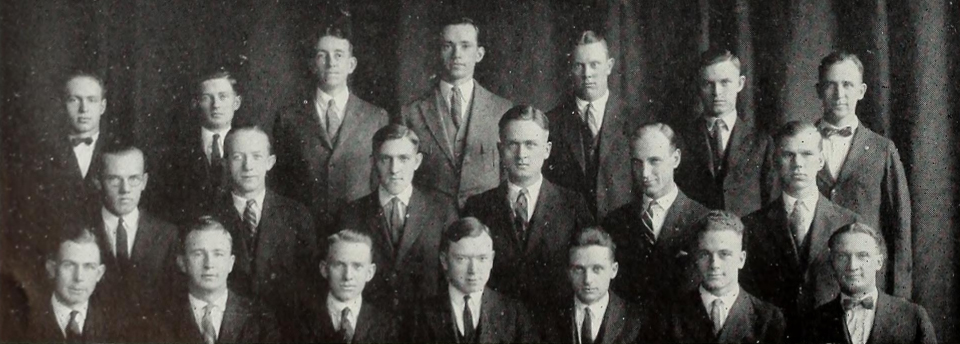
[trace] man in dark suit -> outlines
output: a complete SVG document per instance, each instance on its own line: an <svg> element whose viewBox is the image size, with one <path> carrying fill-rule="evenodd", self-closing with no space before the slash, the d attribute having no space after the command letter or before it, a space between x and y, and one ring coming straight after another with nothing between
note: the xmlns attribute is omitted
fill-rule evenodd
<svg viewBox="0 0 960 344"><path fill-rule="evenodd" d="M544 173L547 179L560 186L574 190L582 194L595 217L600 218L634 199L629 184L631 176L629 168L623 162L630 158L629 135L639 124L653 119L652 115L640 112L628 106L615 93L608 89L608 77L612 72L615 60L610 56L606 40L592 31L584 31L575 42L571 56L571 77L573 84L573 92L547 114L551 123L551 139L555 153L551 155Z"/></svg>
<svg viewBox="0 0 960 344"><path fill-rule="evenodd" d="M397 312L436 294L442 283L438 249L443 229L458 219L456 201L446 195L427 188L412 185L415 173L421 165L423 155L419 151L420 139L414 131L401 125L392 124L379 130L373 137L373 162L379 182L377 191L349 204L343 209L338 227L344 229L353 229L364 233L373 239L374 260L381 273L370 284L367 295L372 302L381 304L393 311Z"/></svg>
<svg viewBox="0 0 960 344"><path fill-rule="evenodd" d="M862 125L856 114L856 104L864 97L867 87L863 80L864 66L855 54L834 52L824 58L819 67L818 95L823 103L824 116L817 124L824 137L824 149L827 167L819 172L817 180L820 191L832 201L859 214L865 223L879 230L885 238L888 263L881 272L879 285L884 291L900 297L911 297L912 285L912 254L911 205L908 183L898 151L893 142Z"/></svg>
<svg viewBox="0 0 960 344"><path fill-rule="evenodd" d="M326 343L386 343L397 342L399 329L393 314L382 310L364 299L362 294L366 286L374 277L377 271L377 266L374 262L373 240L367 234L349 229L345 229L327 238L327 256L320 264L320 272L327 281L328 293L326 298L312 305L311 314L302 318L301 337L299 342Z"/></svg>
<svg viewBox="0 0 960 344"><path fill-rule="evenodd" d="M693 290L696 286L688 249L694 239L689 227L708 212L704 206L690 199L677 187L673 173L682 160L677 135L667 124L651 123L639 127L631 137L631 159L634 193L640 197L610 213L602 223L617 244L617 261L621 263L619 277L615 281L614 289L628 300L656 307L684 291Z"/></svg>
<svg viewBox="0 0 960 344"><path fill-rule="evenodd" d="M486 287L493 265L495 252L490 230L475 218L469 217L456 221L444 232L440 250L440 259L448 284L447 291L420 305L412 318L412 342L426 343L539 343L539 336L523 304Z"/></svg>
<svg viewBox="0 0 960 344"><path fill-rule="evenodd" d="M107 291L105 295L117 303L129 303L136 316L148 316L143 313L149 306L166 299L170 279L177 277L175 267L177 228L139 207L142 194L148 183L149 173L145 172L146 162L142 150L132 146L118 147L104 150L101 156L102 164L96 184L102 195L102 206L92 218L100 241L99 245L104 251L104 263L111 272L105 276L100 289Z"/></svg>
<svg viewBox="0 0 960 344"><path fill-rule="evenodd" d="M877 276L885 261L883 236L867 225L856 223L840 228L829 240L831 266L839 283L841 293L832 301L818 308L806 327L806 342L820 342L860 344L915 343L937 343L935 330L924 308L903 298L890 295L880 290L877 284Z"/></svg>
<svg viewBox="0 0 960 344"><path fill-rule="evenodd" d="M779 343L785 340L785 319L780 309L753 296L739 285L739 272L746 264L747 254L743 249L744 226L738 217L730 212L713 210L695 225L697 240L693 254L699 274L700 285L699 290L688 293L678 302L673 304L667 318L667 330L665 339L671 342L710 343Z"/></svg>
<svg viewBox="0 0 960 344"><path fill-rule="evenodd" d="M314 225L309 213L303 205L279 195L267 189L265 182L268 172L273 168L276 158L272 153L269 138L266 133L257 127L233 128L225 140L226 164L230 178L230 192L220 200L217 218L229 230L236 242L237 267L230 277L230 286L239 293L259 298L264 304L277 312L280 329L285 339L295 334L297 315L300 303L309 302L318 295L315 288L319 283L314 268L319 263Z"/></svg>
<svg viewBox="0 0 960 344"><path fill-rule="evenodd" d="M499 123L501 160L507 172L507 181L496 188L470 198L464 211L465 215L475 217L489 226L498 258L494 263L490 286L499 292L525 301L537 315L555 307L557 303L568 299L572 292L566 280L567 245L577 229L594 224L581 194L559 187L544 178L541 172L545 159L552 153L549 140L549 123L544 113L530 106L518 105L504 114Z"/></svg>
<svg viewBox="0 0 960 344"><path fill-rule="evenodd" d="M204 216L189 224L183 234L181 250L175 261L187 278L188 291L175 297L174 307L168 310L168 321L165 335L170 336L164 341L175 342L202 342L206 344L223 343L264 343L280 341L276 323L271 313L256 302L230 290L227 284L227 279L234 267L236 257L233 253L233 237L223 225L210 216Z"/></svg>
<svg viewBox="0 0 960 344"><path fill-rule="evenodd" d="M509 101L490 92L473 79L475 66L483 59L485 51L480 42L480 29L470 18L462 18L444 23L440 37L440 53L442 68L438 85L422 97L403 107L401 113L403 124L413 129L423 140L421 150L425 153L423 165L417 174L417 183L434 187L459 201L458 206L462 207L468 198L497 186L502 181L499 157L496 152L497 135L496 122L513 104Z"/></svg>
<svg viewBox="0 0 960 344"><path fill-rule="evenodd" d="M187 121L191 124L178 135L172 145L168 148L169 154L164 172L158 179L162 195L155 208L163 209L166 216L177 223L185 223L210 210L215 203L225 179L223 169L223 143L227 134L232 127L235 113L241 106L242 99L237 79L228 71L221 69L198 79L193 107L198 113L195 120Z"/></svg>
<svg viewBox="0 0 960 344"><path fill-rule="evenodd" d="M743 219L746 230L744 241L751 258L744 269L744 286L757 296L782 308L788 320L788 339L796 340L800 317L829 301L840 290L829 268L827 240L840 227L855 222L858 216L854 213L831 202L820 194L816 187L816 175L824 165L820 134L812 124L793 120L785 125L775 135L776 151L776 163L784 192L779 198Z"/></svg>
<svg viewBox="0 0 960 344"><path fill-rule="evenodd" d="M629 343L654 340L655 328L641 308L620 298L617 294L609 290L611 281L618 276L619 265L615 258L616 246L609 234L598 227L588 227L577 234L570 243L568 276L574 290L573 302L566 301L555 315L556 319L545 324L546 331L543 335L547 342L579 344L606 343Z"/></svg>
<svg viewBox="0 0 960 344"><path fill-rule="evenodd" d="M311 64L317 83L309 97L279 112L272 132L277 140L278 167L273 177L280 192L306 205L316 221L320 236L324 237L332 233L338 211L347 203L370 193L375 182L371 175L370 139L377 130L389 123L389 117L386 111L359 98L349 90L347 82L357 65L349 32L341 28L331 26L321 30L312 48Z"/></svg>
<svg viewBox="0 0 960 344"><path fill-rule="evenodd" d="M712 209L725 209L741 216L751 213L769 202L772 197L776 197L776 174L772 164L772 148L769 136L757 129L750 114L739 114L737 106L737 96L746 83L741 71L740 58L726 50L711 49L701 55L699 86L703 114L682 125L679 131L686 146L685 156L677 172L677 183L693 199Z"/></svg>

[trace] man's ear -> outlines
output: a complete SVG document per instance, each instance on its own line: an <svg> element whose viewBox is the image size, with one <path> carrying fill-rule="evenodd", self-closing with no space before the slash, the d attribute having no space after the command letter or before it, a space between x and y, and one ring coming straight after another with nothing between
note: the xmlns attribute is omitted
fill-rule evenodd
<svg viewBox="0 0 960 344"><path fill-rule="evenodd" d="M423 158L423 154L419 152L415 154L415 165L414 169L415 171L418 170L422 163Z"/></svg>
<svg viewBox="0 0 960 344"><path fill-rule="evenodd" d="M101 181L100 178L93 178L95 187L98 192L102 192L103 190L103 186Z"/></svg>
<svg viewBox="0 0 960 344"><path fill-rule="evenodd" d="M328 266L325 260L320 262L319 266L320 272L321 274L324 279L329 279L329 275Z"/></svg>
<svg viewBox="0 0 960 344"><path fill-rule="evenodd" d="M743 89L745 86L746 77L742 75L741 75L738 80L739 84L738 86L737 93L738 93L743 90Z"/></svg>
<svg viewBox="0 0 960 344"><path fill-rule="evenodd" d="M176 259L176 263L179 270L185 274L187 273L186 264L183 255L177 255Z"/></svg>
<svg viewBox="0 0 960 344"><path fill-rule="evenodd" d="M443 270L446 271L448 270L448 265L447 256L445 252L441 252L439 256L440 263Z"/></svg>
<svg viewBox="0 0 960 344"><path fill-rule="evenodd" d="M272 170L272 169L276 163L276 155L272 154L268 156L267 162L267 166L266 170L268 171Z"/></svg>
<svg viewBox="0 0 960 344"><path fill-rule="evenodd" d="M367 268L369 269L369 273L367 278L365 282L370 282L368 281L372 280L376 273L377 269L377 268L376 264L372 264Z"/></svg>
<svg viewBox="0 0 960 344"><path fill-rule="evenodd" d="M57 263L55 261L48 259L45 264L46 270L50 279L54 279L56 276L56 267Z"/></svg>
<svg viewBox="0 0 960 344"><path fill-rule="evenodd" d="M98 282L101 280L104 275L106 271L106 266L102 263L97 266L96 271L97 269L97 274L94 281Z"/></svg>
<svg viewBox="0 0 960 344"><path fill-rule="evenodd" d="M101 110L100 115L102 115L104 114L107 107L107 99L105 98L104 97L101 101ZM865 87L865 84L864 85Z"/></svg>
<svg viewBox="0 0 960 344"><path fill-rule="evenodd" d="M485 50L483 46L478 46L477 51L477 60L478 64L482 60L485 55Z"/></svg>
<svg viewBox="0 0 960 344"><path fill-rule="evenodd" d="M738 265L738 269L743 269L745 265L745 262L747 257L747 253L744 249L740 254L739 256L740 260Z"/></svg>
<svg viewBox="0 0 960 344"><path fill-rule="evenodd" d="M617 261L613 262L611 269L611 279L616 278L617 275L619 270L619 265Z"/></svg>
<svg viewBox="0 0 960 344"><path fill-rule="evenodd" d="M145 173L147 172L143 173L143 179L141 187L144 189L146 189L149 177L149 173Z"/></svg>
<svg viewBox="0 0 960 344"><path fill-rule="evenodd" d="M235 98L233 110L235 111L239 109L242 103L242 96L238 95Z"/></svg>
<svg viewBox="0 0 960 344"><path fill-rule="evenodd" d="M821 84L818 82L815 86L816 88L816 92L819 99L821 99L821 100L825 98L825 92L824 92L822 84Z"/></svg>

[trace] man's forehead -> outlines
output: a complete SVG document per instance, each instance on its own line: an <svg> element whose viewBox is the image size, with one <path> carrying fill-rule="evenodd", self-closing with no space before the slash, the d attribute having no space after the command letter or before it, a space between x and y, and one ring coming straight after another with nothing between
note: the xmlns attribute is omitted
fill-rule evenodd
<svg viewBox="0 0 960 344"><path fill-rule="evenodd" d="M100 263L99 248L94 242L78 243L71 241L66 241L61 246L59 252L59 257L61 262L90 263Z"/></svg>
<svg viewBox="0 0 960 344"><path fill-rule="evenodd" d="M315 49L319 51L333 50L334 51L345 51L349 50L351 43L350 41L344 38L338 37L331 35L324 35L318 39L315 45Z"/></svg>
<svg viewBox="0 0 960 344"><path fill-rule="evenodd" d="M462 41L476 41L478 32L476 27L474 25L465 23L453 24L445 26L442 31L442 37L444 40L451 41L455 39L459 39Z"/></svg>
<svg viewBox="0 0 960 344"><path fill-rule="evenodd" d="M100 82L93 78L88 76L78 76L67 81L66 86L67 91L72 94L85 93L95 93L102 96L102 87L100 84Z"/></svg>

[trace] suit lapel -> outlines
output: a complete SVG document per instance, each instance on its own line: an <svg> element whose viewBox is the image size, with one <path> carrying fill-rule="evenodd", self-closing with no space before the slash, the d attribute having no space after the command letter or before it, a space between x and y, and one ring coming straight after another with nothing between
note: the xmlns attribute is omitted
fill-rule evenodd
<svg viewBox="0 0 960 344"><path fill-rule="evenodd" d="M870 148L868 142L869 136L868 129L864 127L862 123L860 123L858 128L853 135L847 155L838 174L837 181L838 183L846 180L858 172L863 171L859 168L863 163L862 159L866 157L866 153Z"/></svg>
<svg viewBox="0 0 960 344"><path fill-rule="evenodd" d="M237 342L239 334L246 322L247 315L247 311L241 303L237 299L235 295L229 294L221 322L221 327L217 338L217 342L222 343L232 343Z"/></svg>
<svg viewBox="0 0 960 344"><path fill-rule="evenodd" d="M766 213L768 228L762 229L769 231L770 235L773 239L778 251L787 254L795 272L799 270L801 265L800 256L787 225L787 216L783 204L783 198L782 196L773 202L769 203Z"/></svg>
<svg viewBox="0 0 960 344"><path fill-rule="evenodd" d="M530 221L529 229L530 233L527 233L526 247L524 249L525 255L530 256L535 248L539 243L547 230L550 228L552 215L556 213L556 200L560 197L556 193L554 186L544 178L541 187L540 193Z"/></svg>
<svg viewBox="0 0 960 344"><path fill-rule="evenodd" d="M427 220L425 215L427 211L424 197L420 191L414 188L406 213L407 217L404 226L402 235L400 242L396 261L397 265L401 264L420 235L424 226L420 225Z"/></svg>
<svg viewBox="0 0 960 344"><path fill-rule="evenodd" d="M434 89L433 96L426 99L420 103L421 109L420 114L424 122L434 138L438 146L441 147L452 166L455 162L453 154L452 147L453 138L449 138L446 132L442 117L444 112L442 107L446 104L443 98L438 84Z"/></svg>
<svg viewBox="0 0 960 344"><path fill-rule="evenodd" d="M361 117L363 113L359 111L360 101L362 101L351 93L344 108L342 116L342 123L336 138L331 141L335 154L343 150L339 148L341 142L351 142L350 138L354 133L362 124L365 119Z"/></svg>
<svg viewBox="0 0 960 344"><path fill-rule="evenodd" d="M671 248L682 241L680 229L684 227L687 220L685 216L689 207L689 200L682 192L678 192L678 196L665 215L664 222L661 228L660 235L656 243L657 248L663 252L673 252Z"/></svg>
<svg viewBox="0 0 960 344"><path fill-rule="evenodd" d="M484 143L485 132L497 130L498 126L498 122L502 114L492 113L490 107L492 94L484 88L478 83L474 81L474 91L466 134L466 145L473 147L483 147Z"/></svg>
<svg viewBox="0 0 960 344"><path fill-rule="evenodd" d="M496 228L494 224L499 224L505 230L499 234L507 237L507 241L511 243L509 249L515 252L524 251L524 248L519 240L512 218L513 209L508 198L508 187L506 183L502 183L491 196L494 198L493 203L495 209L491 209L489 214L493 217L490 222L492 223L491 228ZM544 199L541 195L540 199Z"/></svg>
<svg viewBox="0 0 960 344"><path fill-rule="evenodd" d="M743 335L752 332L752 321L750 317L753 313L753 306L747 299L746 293L741 287L739 293L731 307L723 326L717 336L717 342L724 343L731 342L738 342L743 340Z"/></svg>
<svg viewBox="0 0 960 344"><path fill-rule="evenodd" d="M585 157L579 124L579 111L576 105L575 97L571 96L568 101L564 104L562 109L559 114L558 124L557 137L561 137L570 138L568 152L574 161L578 163L581 171L585 171Z"/></svg>
<svg viewBox="0 0 960 344"><path fill-rule="evenodd" d="M301 109L302 116L306 119L307 123L302 123L306 125L306 130L310 131L315 136L319 137L322 144L326 149L332 151L334 146L326 132L325 125L321 123L320 113L319 115L315 95L313 95L302 101L303 106Z"/></svg>
<svg viewBox="0 0 960 344"><path fill-rule="evenodd" d="M684 333L692 336L693 341L708 342L717 342L714 333L713 323L708 314L698 290L688 293L683 306L687 308L680 320L684 324L682 327Z"/></svg>
<svg viewBox="0 0 960 344"><path fill-rule="evenodd" d="M748 141L748 135L752 130L752 123L738 117L733 129L728 143L726 149L726 155L725 159L726 163L726 167L723 169L724 173L738 168L740 162L745 154L744 150L752 146Z"/></svg>
<svg viewBox="0 0 960 344"><path fill-rule="evenodd" d="M879 292L875 305L875 314L870 335L867 340L867 343L880 343L885 339L894 338L893 334L887 333L892 329L898 328L895 322L895 315L891 306L890 305L890 297L883 292Z"/></svg>
<svg viewBox="0 0 960 344"><path fill-rule="evenodd" d="M695 146L688 148L688 154L695 154L696 158L691 161L699 161L707 170L713 178L717 179L716 170L711 153L711 146L712 144L710 135L702 116L698 116L691 124L693 128L695 141L691 143ZM696 166L696 168L700 168L702 166Z"/></svg>
<svg viewBox="0 0 960 344"><path fill-rule="evenodd" d="M611 154L615 148L615 143L623 141L623 122L622 105L612 92L608 98L603 121L599 135L598 166L604 166L605 161Z"/></svg>
<svg viewBox="0 0 960 344"><path fill-rule="evenodd" d="M138 227L131 254L131 261L139 263L143 261L148 256L147 252L155 248L155 244L156 238L160 233L153 220L147 213L142 210L141 209L138 221Z"/></svg>
<svg viewBox="0 0 960 344"><path fill-rule="evenodd" d="M826 254L828 241L833 229L839 227L836 222L837 212L831 205L826 197L820 196L816 207L810 233L810 250L808 260L812 262L822 254Z"/></svg>
<svg viewBox="0 0 960 344"><path fill-rule="evenodd" d="M381 238L375 241L380 247L382 252L386 252L387 256L383 261L395 261L396 254L394 246L392 242L392 237L382 205L380 204L378 190L370 194L366 200L366 208L369 211L367 221L371 235L377 235Z"/></svg>
<svg viewBox="0 0 960 344"><path fill-rule="evenodd" d="M355 343L365 342L368 333L371 329L372 324L374 320L374 311L369 304L361 305L360 313L358 314L357 323L355 326L353 341Z"/></svg>
<svg viewBox="0 0 960 344"><path fill-rule="evenodd" d="M610 291L610 300L602 321L600 331L598 337L600 343L611 344L615 343L619 340L620 334L623 330L625 310L625 305L624 301Z"/></svg>
<svg viewBox="0 0 960 344"><path fill-rule="evenodd" d="M479 343L491 343L498 342L497 333L508 330L506 325L502 323L503 318L499 316L498 311L504 308L496 294L490 289L486 289L483 294L481 302L481 306L479 326Z"/></svg>
<svg viewBox="0 0 960 344"><path fill-rule="evenodd" d="M268 258L273 255L273 250L280 234L275 228L270 225L277 222L276 215L276 211L273 207L277 201L277 196L268 190L266 193L261 210L260 218L257 225L257 236L255 254L252 260L257 272L262 272L266 271Z"/></svg>
<svg viewBox="0 0 960 344"><path fill-rule="evenodd" d="M70 176L76 181L83 181L84 177L81 171L77 157L73 150L73 147L66 136L59 139L60 144L58 150L62 156L63 161L66 163Z"/></svg>

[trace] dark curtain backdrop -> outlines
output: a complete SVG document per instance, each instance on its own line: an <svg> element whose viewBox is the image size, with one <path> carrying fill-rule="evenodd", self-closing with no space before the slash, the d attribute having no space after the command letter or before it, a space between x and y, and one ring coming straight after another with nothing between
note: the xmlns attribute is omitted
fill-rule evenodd
<svg viewBox="0 0 960 344"><path fill-rule="evenodd" d="M143 146L154 157L162 156L164 144L191 118L190 83L198 72L221 65L240 72L244 101L237 120L267 124L279 107L298 101L310 88L306 62L310 32L345 9L350 13L358 67L351 81L351 91L396 115L401 105L426 91L436 79L438 18L459 13L473 18L482 26L481 42L488 53L478 67L476 79L499 95L545 109L551 108L567 88L566 52L570 36L586 27L605 32L616 63L610 86L635 105L651 102L674 121L696 110L695 85L698 52L712 45L728 46L742 57L748 82L740 98L745 114L768 130L790 119L817 119L821 109L814 89L819 59L833 49L853 50L865 62L868 91L858 110L864 124L892 139L900 149L909 178L913 204L914 248L914 299L928 308L943 342L960 341L958 305L958 175L960 96L960 41L958 35L960 5L950 0L805 0L653 1L649 0L595 1L438 1L377 0L367 1L222 1L196 0L0 1L0 59L2 63L2 198L4 225L8 230L24 194L9 183L21 168L21 159L37 139L49 134L63 115L58 97L63 73L77 67L104 74L109 90L105 128Z"/></svg>

